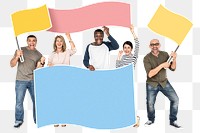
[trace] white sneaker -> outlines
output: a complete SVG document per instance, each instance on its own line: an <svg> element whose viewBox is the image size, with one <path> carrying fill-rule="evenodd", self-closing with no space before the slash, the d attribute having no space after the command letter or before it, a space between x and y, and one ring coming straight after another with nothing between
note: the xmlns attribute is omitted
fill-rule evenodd
<svg viewBox="0 0 200 133"><path fill-rule="evenodd" d="M170 123L170 125L178 129L183 129L183 127L182 127L179 125L178 125L177 121L173 121L175 122Z"/></svg>
<svg viewBox="0 0 200 133"><path fill-rule="evenodd" d="M155 122L153 122L149 120L144 124L146 127L149 126L154 123Z"/></svg>
<svg viewBox="0 0 200 133"><path fill-rule="evenodd" d="M24 122L15 122L14 126L15 128L19 128L23 123Z"/></svg>

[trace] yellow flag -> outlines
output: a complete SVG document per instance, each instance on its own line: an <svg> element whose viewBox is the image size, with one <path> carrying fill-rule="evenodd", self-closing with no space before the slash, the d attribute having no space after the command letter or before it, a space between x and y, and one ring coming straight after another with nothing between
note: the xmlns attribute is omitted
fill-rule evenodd
<svg viewBox="0 0 200 133"><path fill-rule="evenodd" d="M189 31L192 26L192 24L189 20L184 17L171 12L161 5L160 5L153 17L150 21L148 25L149 28L155 32L164 36L168 37L173 40L179 45L180 45Z"/></svg>
<svg viewBox="0 0 200 133"><path fill-rule="evenodd" d="M38 8L26 10L19 11L14 13L11 15L12 19L13 26L14 28L15 36L17 36L23 33L33 31L37 31L44 30L50 28L51 28L51 23L48 10L46 6L46 5L43 6Z"/></svg>

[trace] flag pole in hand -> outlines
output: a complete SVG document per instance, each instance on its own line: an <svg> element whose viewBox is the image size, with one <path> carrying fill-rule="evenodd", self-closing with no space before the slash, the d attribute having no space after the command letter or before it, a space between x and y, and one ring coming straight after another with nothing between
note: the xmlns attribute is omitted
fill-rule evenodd
<svg viewBox="0 0 200 133"><path fill-rule="evenodd" d="M167 61L169 63L173 62L172 61L172 56L170 56ZM180 45L178 45L174 52L176 52L178 50L179 46Z"/></svg>
<svg viewBox="0 0 200 133"><path fill-rule="evenodd" d="M18 50L21 50L21 46L20 48L18 41L17 36L16 37L17 46ZM24 58L22 54L20 57L20 61L23 62L24 62Z"/></svg>

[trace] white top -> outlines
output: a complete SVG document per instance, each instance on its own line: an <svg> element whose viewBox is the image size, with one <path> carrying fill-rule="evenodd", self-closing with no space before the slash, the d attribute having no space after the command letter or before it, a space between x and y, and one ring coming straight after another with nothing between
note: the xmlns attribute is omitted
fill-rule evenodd
<svg viewBox="0 0 200 133"><path fill-rule="evenodd" d="M102 45L98 46L90 45L88 50L89 52L90 60L90 64L92 64L93 65L95 69L109 69L110 60L109 57L109 48L103 43Z"/></svg>
<svg viewBox="0 0 200 133"><path fill-rule="evenodd" d="M50 56L49 57L48 62L54 65L61 64L71 65L70 64L70 56L71 56L76 53L76 49L72 49L71 51L71 49L67 49L65 52L55 53L57 52L52 52Z"/></svg>

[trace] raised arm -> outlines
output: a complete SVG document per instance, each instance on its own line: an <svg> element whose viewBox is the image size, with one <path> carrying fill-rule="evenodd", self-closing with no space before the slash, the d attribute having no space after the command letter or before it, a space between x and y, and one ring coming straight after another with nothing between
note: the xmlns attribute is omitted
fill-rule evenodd
<svg viewBox="0 0 200 133"><path fill-rule="evenodd" d="M71 49L75 49L76 48L74 42L73 42L71 37L70 34L71 33L66 33L66 35L71 47Z"/></svg>
<svg viewBox="0 0 200 133"><path fill-rule="evenodd" d="M119 47L119 45L117 41L111 36L109 32L109 28L105 26L103 26L103 29L105 30L103 30L106 35L107 35L109 40L111 41L109 42L107 42L105 43L109 49L109 51L113 50L117 50Z"/></svg>
<svg viewBox="0 0 200 133"><path fill-rule="evenodd" d="M132 24L130 27L130 30L134 38L134 39L138 38L135 33L134 30L134 26Z"/></svg>
<svg viewBox="0 0 200 133"><path fill-rule="evenodd" d="M139 42L138 38L135 33L134 31L134 27L132 24L130 27L130 30L134 38L135 43L134 56L135 59L133 63L134 64L134 68L137 62L139 50Z"/></svg>

